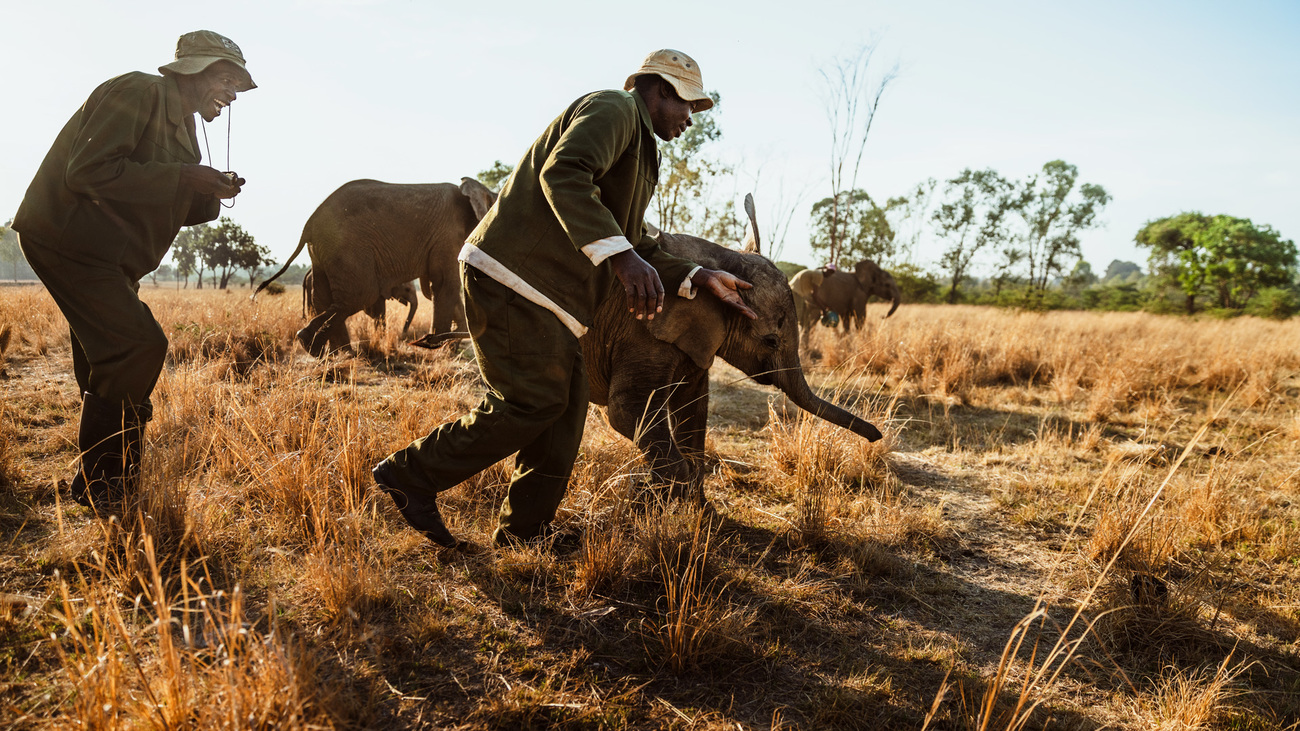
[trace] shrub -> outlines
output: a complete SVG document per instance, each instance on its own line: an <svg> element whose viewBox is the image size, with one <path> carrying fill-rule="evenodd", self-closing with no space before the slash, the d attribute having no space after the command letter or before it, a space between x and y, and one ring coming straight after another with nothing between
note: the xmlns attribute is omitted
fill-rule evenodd
<svg viewBox="0 0 1300 731"><path fill-rule="evenodd" d="M1260 317L1281 320L1287 319L1300 311L1300 298L1295 290L1288 288L1265 288L1247 303L1244 313Z"/></svg>
<svg viewBox="0 0 1300 731"><path fill-rule="evenodd" d="M913 264L902 263L894 266L890 271L899 287L903 301L909 303L936 302L940 285L934 275Z"/></svg>
<svg viewBox="0 0 1300 731"><path fill-rule="evenodd" d="M1081 293L1082 306L1087 309L1097 309L1111 311L1136 311L1142 308L1144 300L1143 294L1135 282L1093 286L1086 289Z"/></svg>

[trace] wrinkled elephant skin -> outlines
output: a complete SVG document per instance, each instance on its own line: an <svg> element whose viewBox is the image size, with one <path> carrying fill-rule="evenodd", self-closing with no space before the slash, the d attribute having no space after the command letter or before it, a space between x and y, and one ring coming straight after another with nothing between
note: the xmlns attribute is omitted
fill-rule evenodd
<svg viewBox="0 0 1300 731"><path fill-rule="evenodd" d="M741 296L759 316L751 321L707 293L698 293L694 300L668 295L663 312L650 321L638 321L628 312L620 293L600 306L592 327L582 341L593 402L607 406L610 425L637 444L649 462L657 483L672 485L679 492L699 497L701 492L709 393L709 368L718 356L760 384L777 386L796 406L875 442L882 437L879 429L848 411L816 396L805 381L799 356L798 327L793 295L781 270L757 252L736 251L696 237L659 232L658 237L663 250L711 269L725 270L753 284ZM750 215L757 249L757 227Z"/></svg>
<svg viewBox="0 0 1300 731"><path fill-rule="evenodd" d="M475 179L463 178L461 184L393 184L372 180L356 180L343 185L323 201L306 223L298 246L282 269L257 288L258 292L283 273L305 245L312 262L311 301L317 313L298 334L299 340L312 356L320 357L330 351L351 349L345 319L357 312L370 309L404 284L416 279L434 307L432 333L451 331L452 322L463 323L457 255L466 238L495 200L495 195Z"/></svg>

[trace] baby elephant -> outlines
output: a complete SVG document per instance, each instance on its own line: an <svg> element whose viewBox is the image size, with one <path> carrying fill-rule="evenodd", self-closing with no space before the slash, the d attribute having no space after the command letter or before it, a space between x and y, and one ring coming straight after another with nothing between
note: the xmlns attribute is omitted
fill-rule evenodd
<svg viewBox="0 0 1300 731"><path fill-rule="evenodd" d="M815 394L804 378L799 353L799 328L793 293L784 275L771 261L761 255L751 195L745 201L751 224L744 251L737 251L697 237L653 231L664 251L709 268L727 271L751 283L754 288L741 292L745 302L758 316L751 321L712 296L666 297L663 312L650 321L637 320L629 311L621 292L603 302L582 342L592 404L606 405L610 425L637 444L649 464L656 484L667 486L673 496L702 499L709 392L709 369L719 357L759 383L776 387L801 409L874 442L883 436L876 426ZM448 333L425 338L412 344L429 347L468 336L464 333Z"/></svg>
<svg viewBox="0 0 1300 731"><path fill-rule="evenodd" d="M379 299L362 310L373 320L376 329L382 333L386 328L386 299L393 299L409 307L408 312L401 335L402 339L408 336L411 324L417 312L418 306L418 292L415 280L396 285L388 292L387 297ZM313 307L313 271L309 269L303 279L303 317L312 318L320 313Z"/></svg>

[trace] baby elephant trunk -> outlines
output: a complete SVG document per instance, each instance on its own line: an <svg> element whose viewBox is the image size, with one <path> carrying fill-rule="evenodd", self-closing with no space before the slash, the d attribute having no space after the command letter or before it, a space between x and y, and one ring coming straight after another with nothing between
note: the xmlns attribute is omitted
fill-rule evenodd
<svg viewBox="0 0 1300 731"><path fill-rule="evenodd" d="M873 442L880 440L883 434L874 425L850 412L815 395L807 384L801 369L783 369L777 374L776 381L778 386L794 404L814 415L836 425L849 430Z"/></svg>

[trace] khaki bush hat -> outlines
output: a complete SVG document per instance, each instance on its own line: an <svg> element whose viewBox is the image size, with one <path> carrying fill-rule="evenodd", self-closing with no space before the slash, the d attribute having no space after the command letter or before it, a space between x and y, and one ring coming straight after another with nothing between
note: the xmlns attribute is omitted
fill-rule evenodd
<svg viewBox="0 0 1300 731"><path fill-rule="evenodd" d="M663 49L651 53L645 59L639 69L626 79L624 90L632 90L636 77L648 74L655 74L668 81L683 100L699 104L692 110L699 113L713 107L713 102L703 88L701 75L698 64L688 55L672 49Z"/></svg>
<svg viewBox="0 0 1300 731"><path fill-rule="evenodd" d="M238 91L242 92L257 88L246 68L244 56L238 45L224 36L208 30L200 30L181 35L177 43L174 61L158 68L160 72L187 75L199 73L215 62L224 60L233 63L242 71L245 79Z"/></svg>

